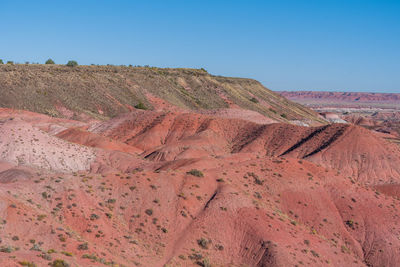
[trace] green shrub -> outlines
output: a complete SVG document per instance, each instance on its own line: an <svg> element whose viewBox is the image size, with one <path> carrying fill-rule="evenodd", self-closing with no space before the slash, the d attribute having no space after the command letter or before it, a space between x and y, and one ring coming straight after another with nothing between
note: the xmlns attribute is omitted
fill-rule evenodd
<svg viewBox="0 0 400 267"><path fill-rule="evenodd" d="M254 97L253 97L249 100L254 103L259 103L258 99L257 99Z"/></svg>
<svg viewBox="0 0 400 267"><path fill-rule="evenodd" d="M20 265L25 266L32 267L36 267L36 265L32 262L24 261L19 262Z"/></svg>
<svg viewBox="0 0 400 267"><path fill-rule="evenodd" d="M63 260L59 259L54 260L52 263L48 264L52 267L69 267L70 265Z"/></svg>
<svg viewBox="0 0 400 267"><path fill-rule="evenodd" d="M4 63L2 59L0 59L0 64L4 64Z"/></svg>
<svg viewBox="0 0 400 267"><path fill-rule="evenodd" d="M55 63L52 59L48 59L45 63L46 64L55 64Z"/></svg>
<svg viewBox="0 0 400 267"><path fill-rule="evenodd" d="M14 62L12 61L7 61L7 64L12 65L14 65Z"/></svg>
<svg viewBox="0 0 400 267"><path fill-rule="evenodd" d="M60 252L66 256L71 257L74 255L70 252L64 251Z"/></svg>
<svg viewBox="0 0 400 267"><path fill-rule="evenodd" d="M196 169L193 169L189 171L186 173L197 177L204 177L204 175L201 171Z"/></svg>
<svg viewBox="0 0 400 267"><path fill-rule="evenodd" d="M67 66L72 67L78 66L78 65L77 61L72 60L68 61L69 62L65 65Z"/></svg>
<svg viewBox="0 0 400 267"><path fill-rule="evenodd" d="M138 103L138 104L134 106L137 110L138 109L147 110L147 107L141 102Z"/></svg>

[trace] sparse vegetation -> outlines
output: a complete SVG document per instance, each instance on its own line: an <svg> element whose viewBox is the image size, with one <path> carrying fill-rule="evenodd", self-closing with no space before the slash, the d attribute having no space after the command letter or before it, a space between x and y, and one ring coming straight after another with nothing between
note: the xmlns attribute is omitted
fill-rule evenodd
<svg viewBox="0 0 400 267"><path fill-rule="evenodd" d="M86 242L78 245L78 250L88 250L88 243Z"/></svg>
<svg viewBox="0 0 400 267"><path fill-rule="evenodd" d="M71 60L67 62L66 66L70 67L74 67L78 66L78 65L77 61Z"/></svg>
<svg viewBox="0 0 400 267"><path fill-rule="evenodd" d="M204 177L204 175L201 171L196 169L193 169L189 171L188 170L187 174L198 177Z"/></svg>
<svg viewBox="0 0 400 267"><path fill-rule="evenodd" d="M66 262L65 261L60 259L57 259L53 261L53 262L49 264L50 266L51 267L69 267L70 265Z"/></svg>
<svg viewBox="0 0 400 267"><path fill-rule="evenodd" d="M209 243L210 245L211 241L204 238L201 238L197 240L198 245L202 248L204 249L208 249L209 247Z"/></svg>
<svg viewBox="0 0 400 267"><path fill-rule="evenodd" d="M137 110L138 109L147 110L147 107L141 102L140 102L134 106Z"/></svg>
<svg viewBox="0 0 400 267"><path fill-rule="evenodd" d="M150 216L153 214L153 210L151 209L147 209L146 208L145 213Z"/></svg>
<svg viewBox="0 0 400 267"><path fill-rule="evenodd" d="M22 266L35 267L36 267L36 264L32 262L26 261L21 261L18 263Z"/></svg>
<svg viewBox="0 0 400 267"><path fill-rule="evenodd" d="M259 100L257 98L253 97L249 100L254 103L259 103Z"/></svg>
<svg viewBox="0 0 400 267"><path fill-rule="evenodd" d="M48 59L45 63L46 64L55 64L55 63L52 59Z"/></svg>

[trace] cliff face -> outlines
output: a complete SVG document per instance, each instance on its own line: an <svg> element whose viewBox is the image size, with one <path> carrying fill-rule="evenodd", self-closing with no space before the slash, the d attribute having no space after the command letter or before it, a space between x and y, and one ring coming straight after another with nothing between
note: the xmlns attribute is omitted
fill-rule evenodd
<svg viewBox="0 0 400 267"><path fill-rule="evenodd" d="M22 109L46 114L57 117L80 119L87 118L106 119L131 110L141 102L145 108L152 109L158 108L158 104L151 100L150 97L165 101L175 107L192 110L227 108L235 108L252 110L262 114L276 121L302 121L311 124L317 124L322 122L316 113L298 104L292 102L262 86L259 82L249 79L223 77L210 75L206 71L191 69L167 69L139 67L107 66L87 66L69 67L58 65L0 65L0 107Z"/></svg>

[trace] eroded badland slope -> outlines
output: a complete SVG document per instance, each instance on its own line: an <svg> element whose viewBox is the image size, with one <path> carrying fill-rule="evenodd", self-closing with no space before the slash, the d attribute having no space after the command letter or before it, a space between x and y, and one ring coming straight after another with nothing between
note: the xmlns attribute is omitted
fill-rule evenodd
<svg viewBox="0 0 400 267"><path fill-rule="evenodd" d="M326 124L312 112L276 96L254 81L217 77L195 70L167 70L120 67L83 67L79 69L66 69L61 66L2 66L0 72L7 80L7 86L1 85L2 105L47 113L51 116L24 110L0 108L0 266L125 266L372 266L400 266L400 148L377 133L352 124ZM183 86L188 94L177 94L173 79ZM133 108L140 101L152 110L143 110ZM209 91L212 100L203 101L202 94ZM316 125L311 127L297 125L305 122ZM249 101L254 96L259 102Z"/></svg>

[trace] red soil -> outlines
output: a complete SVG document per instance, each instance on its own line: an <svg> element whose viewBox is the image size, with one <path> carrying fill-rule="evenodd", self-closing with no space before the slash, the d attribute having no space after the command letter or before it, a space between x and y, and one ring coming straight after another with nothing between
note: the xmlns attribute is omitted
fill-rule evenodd
<svg viewBox="0 0 400 267"><path fill-rule="evenodd" d="M354 125L336 124L320 127L304 127L285 124L259 124L251 120L192 113L156 111L134 111L105 122L81 123L22 112L17 116L12 112L2 109L0 130L8 133L0 135L0 147L7 143L10 151L20 149L20 139L32 149L31 139L36 139L33 146L48 163L35 160L36 154L29 154L28 160L15 162L9 153L0 152L0 266L14 266L23 261L35 262L37 266L45 266L57 259L62 259L72 266L101 266L105 263L131 266L223 266L400 266L400 226L398 222L400 216L397 184L400 184L400 149L372 132ZM186 173L193 169L199 170L199 177ZM54 168L61 162L70 169ZM72 166L84 166L88 163L88 168L72 169ZM74 154L67 154L73 147Z"/></svg>

